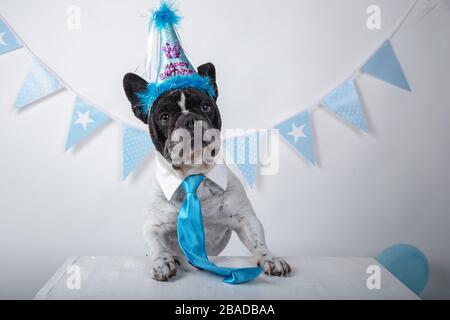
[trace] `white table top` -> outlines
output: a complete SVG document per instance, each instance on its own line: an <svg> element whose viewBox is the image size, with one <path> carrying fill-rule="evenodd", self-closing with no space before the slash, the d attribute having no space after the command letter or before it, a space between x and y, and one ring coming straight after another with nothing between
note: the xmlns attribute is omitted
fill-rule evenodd
<svg viewBox="0 0 450 320"><path fill-rule="evenodd" d="M223 283L221 277L194 268L188 264L178 267L176 278L167 282L157 282L150 278L150 260L146 257L104 257L78 256L69 258L40 290L34 299L196 299L359 299L418 299L418 297L372 258L293 257L285 259L292 265L293 272L291 276L283 278L263 275L246 284L232 285ZM210 257L211 261L221 266L253 266L255 262L251 257ZM381 267L381 288L369 290L366 283L368 277L367 270L368 265L377 265ZM66 282L70 274L66 271L73 265L80 267L80 289L68 289Z"/></svg>

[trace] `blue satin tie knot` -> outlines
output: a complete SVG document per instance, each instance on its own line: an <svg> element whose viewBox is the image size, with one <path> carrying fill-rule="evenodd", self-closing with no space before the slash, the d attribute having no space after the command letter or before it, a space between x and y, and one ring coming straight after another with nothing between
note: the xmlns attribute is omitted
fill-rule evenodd
<svg viewBox="0 0 450 320"><path fill-rule="evenodd" d="M224 276L224 283L235 284L246 282L258 276L262 271L260 267L238 268L226 268L217 266L209 261L206 252L204 231L201 207L200 202L196 193L198 188L205 178L203 175L192 175L185 178L182 184L185 194L185 199L179 211L177 231L179 244L181 249L189 262L196 267L211 272Z"/></svg>
<svg viewBox="0 0 450 320"><path fill-rule="evenodd" d="M205 177L202 175L193 175L186 177L184 181L182 182L182 186L187 196L188 193L189 194L193 193L196 194L198 188L203 181Z"/></svg>

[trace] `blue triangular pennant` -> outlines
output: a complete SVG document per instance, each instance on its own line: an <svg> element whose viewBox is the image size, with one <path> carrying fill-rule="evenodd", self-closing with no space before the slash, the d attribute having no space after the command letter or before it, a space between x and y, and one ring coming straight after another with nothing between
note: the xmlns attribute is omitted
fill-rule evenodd
<svg viewBox="0 0 450 320"><path fill-rule="evenodd" d="M314 155L313 142L312 130L310 120L310 115L308 111L304 111L299 113L277 125L276 127L279 131L282 137L291 145L295 148L295 150L305 157L311 164L315 164L315 159Z"/></svg>
<svg viewBox="0 0 450 320"><path fill-rule="evenodd" d="M153 146L150 139L149 133L146 131L124 125L123 128L123 138L122 161L122 175L124 180L128 177L131 172L140 164L145 157L151 150Z"/></svg>
<svg viewBox="0 0 450 320"><path fill-rule="evenodd" d="M69 133L66 144L66 150L77 144L92 134L100 127L111 119L108 115L100 111L93 106L85 102L81 98L77 97L75 101L74 108L72 115L71 123Z"/></svg>
<svg viewBox="0 0 450 320"><path fill-rule="evenodd" d="M258 156L258 137L257 132L253 134L230 138L225 141L226 150L229 156L233 161L236 165L246 180L249 186L253 187L255 177L256 173Z"/></svg>
<svg viewBox="0 0 450 320"><path fill-rule="evenodd" d="M406 90L411 92L411 89L396 55L394 51L390 41L388 39L381 47L369 60L361 69L361 72L364 73L369 74L379 79Z"/></svg>
<svg viewBox="0 0 450 320"><path fill-rule="evenodd" d="M23 47L12 31L7 25L0 17L0 55L14 50Z"/></svg>
<svg viewBox="0 0 450 320"><path fill-rule="evenodd" d="M350 124L364 131L368 132L368 127L364 115L362 108L355 85L353 80L350 79L345 82L336 88L336 89L323 99L322 104L324 107L334 112L341 118Z"/></svg>
<svg viewBox="0 0 450 320"><path fill-rule="evenodd" d="M48 72L45 67L40 64L37 60L34 60L28 70L27 74L16 99L15 104L15 108L22 108L30 104L62 89L63 88L59 80L54 77L53 75Z"/></svg>

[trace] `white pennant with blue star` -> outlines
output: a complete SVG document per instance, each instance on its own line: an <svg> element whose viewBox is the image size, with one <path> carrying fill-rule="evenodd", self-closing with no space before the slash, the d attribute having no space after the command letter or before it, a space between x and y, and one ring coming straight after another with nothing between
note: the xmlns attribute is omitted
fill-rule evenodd
<svg viewBox="0 0 450 320"><path fill-rule="evenodd" d="M2 19L0 17L0 55L14 50L23 47L21 43L19 41L14 34Z"/></svg>
<svg viewBox="0 0 450 320"><path fill-rule="evenodd" d="M66 144L66 151L91 135L104 124L110 121L111 119L108 115L100 111L93 106L87 103L83 100L77 96L75 102L71 120L71 124Z"/></svg>
<svg viewBox="0 0 450 320"><path fill-rule="evenodd" d="M122 176L124 181L136 167L142 162L149 152L153 149L153 145L150 139L148 131L141 130L136 128L125 125L123 125L122 156Z"/></svg>
<svg viewBox="0 0 450 320"><path fill-rule="evenodd" d="M373 56L369 60L361 69L361 72L364 73L369 74L379 79L398 87L411 92L411 89L397 57L393 49L391 42L388 39Z"/></svg>
<svg viewBox="0 0 450 320"><path fill-rule="evenodd" d="M307 160L312 164L315 164L315 160L313 144L313 140L311 124L309 111L304 111L299 113L277 125L276 127L279 131L280 135L299 153Z"/></svg>
<svg viewBox="0 0 450 320"><path fill-rule="evenodd" d="M64 89L60 81L51 74L38 60L34 59L29 68L27 74L23 83L16 98L15 105L16 108L22 108L30 104L48 96L62 89Z"/></svg>
<svg viewBox="0 0 450 320"><path fill-rule="evenodd" d="M231 158L238 168L251 188L253 187L256 173L258 157L258 135L255 131L255 133L248 135L230 138L225 140L225 147L228 154L229 158Z"/></svg>
<svg viewBox="0 0 450 320"><path fill-rule="evenodd" d="M353 80L350 79L339 86L323 99L321 104L327 109L331 111L348 123L368 133L368 126L365 118L357 91Z"/></svg>

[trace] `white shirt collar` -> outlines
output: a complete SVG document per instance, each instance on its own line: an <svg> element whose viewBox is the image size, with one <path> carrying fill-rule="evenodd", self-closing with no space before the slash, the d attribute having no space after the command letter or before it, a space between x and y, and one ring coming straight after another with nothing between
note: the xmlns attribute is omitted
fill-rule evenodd
<svg viewBox="0 0 450 320"><path fill-rule="evenodd" d="M171 166L163 157L158 154L156 158L156 178L167 200L170 201L173 195L181 184L183 180L170 171L171 170ZM222 190L226 190L227 184L227 172L225 164L215 164L211 170L205 174L206 179L207 178L219 186Z"/></svg>

